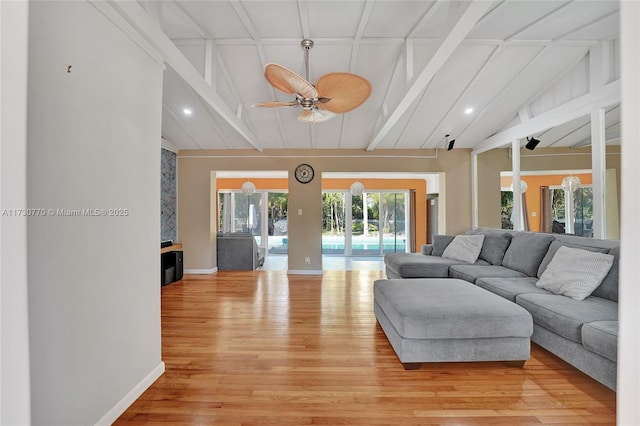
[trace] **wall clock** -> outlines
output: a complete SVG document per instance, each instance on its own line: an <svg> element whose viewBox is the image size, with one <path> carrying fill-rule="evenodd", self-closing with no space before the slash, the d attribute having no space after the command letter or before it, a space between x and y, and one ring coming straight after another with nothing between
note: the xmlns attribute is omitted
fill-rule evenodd
<svg viewBox="0 0 640 426"><path fill-rule="evenodd" d="M301 183L305 184L311 182L314 177L314 169L310 165L306 164L301 164L296 167L295 172L295 178Z"/></svg>

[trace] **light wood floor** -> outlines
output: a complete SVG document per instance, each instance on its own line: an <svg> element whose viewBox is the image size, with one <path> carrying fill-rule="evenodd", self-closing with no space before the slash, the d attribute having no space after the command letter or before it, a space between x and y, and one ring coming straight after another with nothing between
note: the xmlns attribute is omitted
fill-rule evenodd
<svg viewBox="0 0 640 426"><path fill-rule="evenodd" d="M383 277L383 271L326 271L323 276L287 276L286 271L252 271L248 272L221 272L208 276L186 276L185 280L162 288L162 355L167 371L121 417L116 424L280 425L335 424L359 425L508 424L615 424L615 393L534 344L530 360L522 368L509 367L504 363L449 363L424 365L420 370L404 371L372 312L372 282Z"/></svg>

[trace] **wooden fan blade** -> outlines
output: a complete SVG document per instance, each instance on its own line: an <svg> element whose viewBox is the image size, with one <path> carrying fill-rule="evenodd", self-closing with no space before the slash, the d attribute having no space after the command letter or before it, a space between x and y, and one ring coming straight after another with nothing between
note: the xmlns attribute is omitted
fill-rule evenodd
<svg viewBox="0 0 640 426"><path fill-rule="evenodd" d="M316 98L318 95L316 90L312 84L292 71L278 64L271 63L266 65L264 71L265 77L270 84L277 89L289 94L298 94L304 98Z"/></svg>
<svg viewBox="0 0 640 426"><path fill-rule="evenodd" d="M335 113L345 113L351 111L365 102L370 95L372 88L371 84L367 79L355 74L340 72L326 74L321 77L315 85L320 97L327 97L331 100L321 105L324 108Z"/></svg>
<svg viewBox="0 0 640 426"><path fill-rule="evenodd" d="M297 101L288 102L274 101L266 101L268 102L263 102L251 105L253 107L294 107L298 105Z"/></svg>
<svg viewBox="0 0 640 426"><path fill-rule="evenodd" d="M298 116L298 120L302 122L309 123L315 123L327 121L335 117L337 115L332 112L327 110L323 110L315 108L308 110L303 110Z"/></svg>

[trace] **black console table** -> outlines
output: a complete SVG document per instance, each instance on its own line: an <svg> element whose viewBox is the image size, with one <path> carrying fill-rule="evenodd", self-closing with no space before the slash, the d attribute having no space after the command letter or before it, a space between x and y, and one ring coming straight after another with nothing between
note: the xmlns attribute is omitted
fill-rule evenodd
<svg viewBox="0 0 640 426"><path fill-rule="evenodd" d="M163 286L182 279L183 277L183 253L181 244L174 244L167 247L161 248L161 285Z"/></svg>

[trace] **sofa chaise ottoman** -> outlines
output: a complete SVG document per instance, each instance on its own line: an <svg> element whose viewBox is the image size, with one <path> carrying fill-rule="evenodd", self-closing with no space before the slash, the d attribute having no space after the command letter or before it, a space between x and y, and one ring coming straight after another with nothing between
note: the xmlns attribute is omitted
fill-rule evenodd
<svg viewBox="0 0 640 426"><path fill-rule="evenodd" d="M533 320L527 310L499 296L484 290L466 281L455 279L430 278L426 279L382 279L374 282L374 310L376 318L405 369L415 369L428 362L497 361L511 361L513 365L522 365L530 356L530 339L533 332Z"/></svg>

